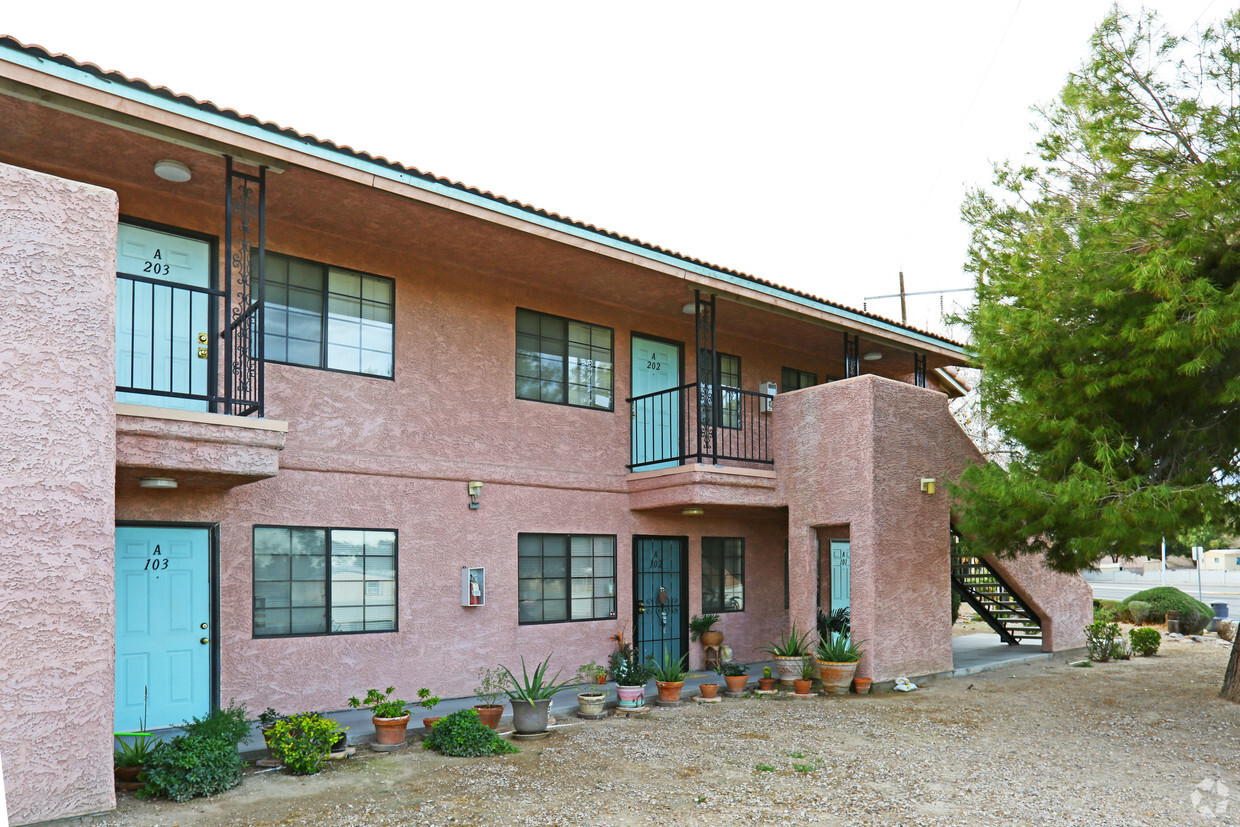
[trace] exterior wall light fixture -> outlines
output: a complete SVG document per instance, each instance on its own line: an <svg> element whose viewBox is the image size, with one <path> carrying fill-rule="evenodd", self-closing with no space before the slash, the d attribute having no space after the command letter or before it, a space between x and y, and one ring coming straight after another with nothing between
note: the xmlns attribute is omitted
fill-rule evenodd
<svg viewBox="0 0 1240 827"><path fill-rule="evenodd" d="M875 361L883 359L883 354L879 351L871 351L867 352L863 355L863 359L867 361Z"/></svg>
<svg viewBox="0 0 1240 827"><path fill-rule="evenodd" d="M471 481L467 483L468 494L470 499L468 506L470 510L476 510L480 508L480 494L482 486L482 482L478 481Z"/></svg>
<svg viewBox="0 0 1240 827"><path fill-rule="evenodd" d="M178 487L177 480L172 478L156 477L142 477L139 481L139 486L144 488L163 489L174 489Z"/></svg>
<svg viewBox="0 0 1240 827"><path fill-rule="evenodd" d="M192 170L186 163L169 159L163 159L156 162L154 166L154 172L157 177L170 182L181 183L190 181L192 177Z"/></svg>
<svg viewBox="0 0 1240 827"><path fill-rule="evenodd" d="M936 481L935 478L921 478L920 483L922 492L926 494L933 495L935 492L935 485Z"/></svg>
<svg viewBox="0 0 1240 827"><path fill-rule="evenodd" d="M696 306L695 302L690 302L683 305L681 309L683 314L690 315L696 315Z"/></svg>

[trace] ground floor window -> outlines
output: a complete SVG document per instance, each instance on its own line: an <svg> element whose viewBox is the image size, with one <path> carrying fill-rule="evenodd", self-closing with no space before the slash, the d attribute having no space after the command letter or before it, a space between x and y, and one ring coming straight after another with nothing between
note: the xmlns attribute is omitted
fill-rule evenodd
<svg viewBox="0 0 1240 827"><path fill-rule="evenodd" d="M616 569L616 541L613 535L546 534L522 533L518 536L518 603L520 624L530 624L615 618Z"/></svg>
<svg viewBox="0 0 1240 827"><path fill-rule="evenodd" d="M253 636L260 637L396 631L396 579L397 531L306 527L254 526Z"/></svg>
<svg viewBox="0 0 1240 827"><path fill-rule="evenodd" d="M719 613L744 610L744 538L703 537L702 542L702 609L704 613Z"/></svg>

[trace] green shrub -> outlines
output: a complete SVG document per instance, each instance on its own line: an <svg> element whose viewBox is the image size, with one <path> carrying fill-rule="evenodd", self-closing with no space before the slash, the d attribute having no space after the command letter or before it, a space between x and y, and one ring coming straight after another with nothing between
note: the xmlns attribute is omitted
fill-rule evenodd
<svg viewBox="0 0 1240 827"><path fill-rule="evenodd" d="M1160 647L1161 635L1157 629L1143 627L1131 629L1129 633L1132 649L1136 654L1147 657L1155 655Z"/></svg>
<svg viewBox="0 0 1240 827"><path fill-rule="evenodd" d="M327 758L333 743L337 740L340 729L336 721L326 718L315 712L307 712L291 716L275 724L266 735L272 754L295 775L307 775L319 772Z"/></svg>
<svg viewBox="0 0 1240 827"><path fill-rule="evenodd" d="M953 589L951 593L951 614L952 624L958 622L961 603L960 595Z"/></svg>
<svg viewBox="0 0 1240 827"><path fill-rule="evenodd" d="M186 801L196 796L209 796L231 789L241 783L243 763L235 745L222 738L191 732L161 744L154 750L145 767L144 776L147 783L142 792L144 797L165 797L178 802Z"/></svg>
<svg viewBox="0 0 1240 827"><path fill-rule="evenodd" d="M1150 608L1146 622L1158 624L1165 623L1167 611L1179 611L1181 618L1181 632L1188 634L1200 634L1213 616L1213 612L1211 608L1177 588L1169 586L1161 586L1142 591L1128 597L1121 603L1121 607L1136 602L1144 602L1149 604Z"/></svg>
<svg viewBox="0 0 1240 827"><path fill-rule="evenodd" d="M1090 660L1101 662L1107 662L1117 656L1116 643L1122 644L1119 628L1117 623L1103 619L1097 619L1085 628L1086 644Z"/></svg>
<svg viewBox="0 0 1240 827"><path fill-rule="evenodd" d="M1117 613L1117 616L1120 621L1130 623L1136 625L1142 625L1147 622L1151 614L1152 609L1150 604L1144 601L1135 600L1122 604Z"/></svg>
<svg viewBox="0 0 1240 827"><path fill-rule="evenodd" d="M519 752L518 748L507 740L499 737L495 731L481 722L476 711L472 709L464 709L450 714L437 723L423 741L423 748L433 749L447 756L474 757Z"/></svg>
<svg viewBox="0 0 1240 827"><path fill-rule="evenodd" d="M252 731L252 724L247 718L247 711L244 704L237 704L231 699L228 708L214 710L205 718L194 718L181 726L186 735L217 739L229 744L235 749Z"/></svg>

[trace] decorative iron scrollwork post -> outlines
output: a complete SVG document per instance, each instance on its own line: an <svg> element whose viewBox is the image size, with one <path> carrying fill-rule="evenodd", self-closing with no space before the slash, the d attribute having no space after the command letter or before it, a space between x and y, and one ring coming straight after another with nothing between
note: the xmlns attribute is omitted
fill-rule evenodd
<svg viewBox="0 0 1240 827"><path fill-rule="evenodd" d="M852 378L860 375L859 342L859 336L844 332L845 378Z"/></svg>
<svg viewBox="0 0 1240 827"><path fill-rule="evenodd" d="M709 456L712 464L717 464L717 447L715 437L715 425L719 422L720 412L719 395L716 391L718 362L716 348L715 295L704 300L699 290L695 290L696 345L697 349L696 369L697 377L697 461L702 462L704 457Z"/></svg>
<svg viewBox="0 0 1240 827"><path fill-rule="evenodd" d="M914 384L918 387L927 388L926 355L919 353L914 353Z"/></svg>
<svg viewBox="0 0 1240 827"><path fill-rule="evenodd" d="M235 169L231 156L226 158L225 229L225 324L221 334L225 347L225 383L224 414L264 416L264 368L263 301L265 294L265 193L266 167L260 167L256 175Z"/></svg>

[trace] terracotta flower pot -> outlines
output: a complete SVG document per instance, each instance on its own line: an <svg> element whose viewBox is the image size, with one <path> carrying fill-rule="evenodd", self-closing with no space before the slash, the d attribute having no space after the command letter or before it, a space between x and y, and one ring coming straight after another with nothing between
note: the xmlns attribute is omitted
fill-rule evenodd
<svg viewBox="0 0 1240 827"><path fill-rule="evenodd" d="M671 682L656 681L659 700L663 702L676 702L680 700L683 688L684 680Z"/></svg>
<svg viewBox="0 0 1240 827"><path fill-rule="evenodd" d="M497 729L501 720L504 709L504 704L489 705L483 704L481 705L474 705L474 709L478 714L480 721L492 729Z"/></svg>
<svg viewBox="0 0 1240 827"><path fill-rule="evenodd" d="M423 725L428 730L441 720L447 716L439 716L437 717L427 717L422 719Z"/></svg>
<svg viewBox="0 0 1240 827"><path fill-rule="evenodd" d="M139 781L138 777L144 767L138 766L132 766L128 767L114 767L114 781L116 790L137 790L142 789L145 785L145 781Z"/></svg>
<svg viewBox="0 0 1240 827"><path fill-rule="evenodd" d="M603 713L605 708L607 696L605 692L584 692L577 695L579 704L579 712L584 715L599 715Z"/></svg>
<svg viewBox="0 0 1240 827"><path fill-rule="evenodd" d="M718 683L704 683L699 685L699 688L702 698L712 698L716 697L718 689Z"/></svg>
<svg viewBox="0 0 1240 827"><path fill-rule="evenodd" d="M618 707L626 709L634 709L644 707L644 702L645 686L627 686L621 685L617 687L618 697Z"/></svg>
<svg viewBox="0 0 1240 827"><path fill-rule="evenodd" d="M760 690L765 691L773 690L777 681L775 677L769 678L758 678L759 688Z"/></svg>
<svg viewBox="0 0 1240 827"><path fill-rule="evenodd" d="M723 633L718 631L710 631L701 634L700 639L704 647L717 647L723 642Z"/></svg>
<svg viewBox="0 0 1240 827"><path fill-rule="evenodd" d="M729 692L744 692L749 680L749 675L741 675L739 676L724 676L725 683Z"/></svg>
<svg viewBox="0 0 1240 827"><path fill-rule="evenodd" d="M775 663L777 673L780 683L784 686L791 687L794 681L800 678L802 659L800 656L789 657L775 656L773 659Z"/></svg>
<svg viewBox="0 0 1240 827"><path fill-rule="evenodd" d="M861 695L868 694L871 688L872 682L872 678L855 678L853 682L853 687L857 694Z"/></svg>
<svg viewBox="0 0 1240 827"><path fill-rule="evenodd" d="M813 683L812 679L804 679L798 678L793 681L794 689L795 693L802 695L809 694Z"/></svg>
<svg viewBox="0 0 1240 827"><path fill-rule="evenodd" d="M824 689L828 694L848 694L857 667L857 662L830 662L818 660Z"/></svg>
<svg viewBox="0 0 1240 827"><path fill-rule="evenodd" d="M405 742L410 715L406 715L396 718L389 718L371 717L376 733L376 743L383 745L397 745Z"/></svg>

